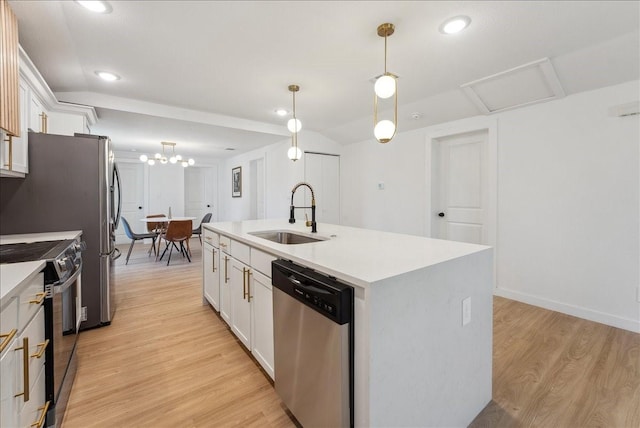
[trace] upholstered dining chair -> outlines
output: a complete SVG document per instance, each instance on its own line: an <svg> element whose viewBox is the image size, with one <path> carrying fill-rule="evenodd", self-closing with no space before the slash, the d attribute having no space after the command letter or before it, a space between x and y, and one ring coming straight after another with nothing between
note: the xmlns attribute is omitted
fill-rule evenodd
<svg viewBox="0 0 640 428"><path fill-rule="evenodd" d="M183 254L183 258L185 255L190 263L191 261L190 256L189 239L192 235L192 220L173 220L169 222L166 231L159 236L167 242L165 248L160 258L161 261L165 254L167 249L169 249L169 253L167 263L169 265L172 253L174 247ZM185 241L186 243L186 249L185 246Z"/></svg>
<svg viewBox="0 0 640 428"><path fill-rule="evenodd" d="M128 264L131 252L136 241L151 238L154 246L157 238L157 233L137 233L133 232L127 220L123 216L121 218L125 233L130 240L131 238L131 244L128 251L125 264Z"/></svg>
<svg viewBox="0 0 640 428"><path fill-rule="evenodd" d="M166 222L147 222L147 232L151 233L155 233L156 237L158 237L165 231L166 227ZM148 253L150 256L152 249L156 258L159 251L160 247L160 239L154 239ZM145 216L148 220L150 218L167 217L163 214L153 214ZM156 249L156 240L158 244Z"/></svg>
<svg viewBox="0 0 640 428"><path fill-rule="evenodd" d="M206 213L197 228L193 229L192 234L195 235L197 234L200 242L202 245L202 236L201 238L202 230L202 225L203 223L207 223L211 220L212 214L213 213Z"/></svg>

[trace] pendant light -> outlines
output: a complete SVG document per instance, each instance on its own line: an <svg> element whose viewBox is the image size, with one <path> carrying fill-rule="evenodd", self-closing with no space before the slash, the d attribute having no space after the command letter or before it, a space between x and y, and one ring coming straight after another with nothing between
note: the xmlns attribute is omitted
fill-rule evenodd
<svg viewBox="0 0 640 428"><path fill-rule="evenodd" d="M394 137L397 129L397 76L387 71L387 37L393 35L395 27L390 23L385 23L378 26L377 33L380 37L384 37L385 43L384 70L384 74L378 77L374 86L374 135L380 143L387 143ZM387 99L394 96L394 112L393 121L386 119L378 121L378 109L379 99Z"/></svg>
<svg viewBox="0 0 640 428"><path fill-rule="evenodd" d="M288 90L292 92L293 102L293 117L288 121L287 126L288 130L292 133L292 143L289 149L287 154L289 159L295 161L301 158L302 152L298 146L298 141L297 136L302 126L300 120L296 118L295 99L295 93L299 91L300 87L297 85L293 84L288 86Z"/></svg>

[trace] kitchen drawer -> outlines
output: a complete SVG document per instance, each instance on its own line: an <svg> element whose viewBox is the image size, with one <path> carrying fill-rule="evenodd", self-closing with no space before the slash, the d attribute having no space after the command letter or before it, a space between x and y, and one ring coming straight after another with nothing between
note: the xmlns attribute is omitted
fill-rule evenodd
<svg viewBox="0 0 640 428"><path fill-rule="evenodd" d="M23 346L23 338L28 338L29 345L28 354L29 376L30 391L32 390L40 370L44 367L45 357L44 347L45 343L44 309L42 306L37 314L28 325L18 339L17 347ZM18 350L17 355L18 360L17 363L18 389L22 392L24 387L23 358L23 350Z"/></svg>
<svg viewBox="0 0 640 428"><path fill-rule="evenodd" d="M11 336L16 337L18 320L18 298L16 297L10 300L6 307L0 312L0 336L0 353L3 349L7 349L8 344L11 340Z"/></svg>
<svg viewBox="0 0 640 428"><path fill-rule="evenodd" d="M238 241L231 240L231 256L240 261L250 266L250 248L249 246Z"/></svg>
<svg viewBox="0 0 640 428"><path fill-rule="evenodd" d="M20 294L18 298L18 330L21 331L42 305L44 298L44 280L43 273L40 273L30 282Z"/></svg>
<svg viewBox="0 0 640 428"><path fill-rule="evenodd" d="M230 238L226 236L220 235L219 240L219 245L221 250L229 254L230 254L231 248L231 240Z"/></svg>
<svg viewBox="0 0 640 428"><path fill-rule="evenodd" d="M252 247L250 252L251 266L258 271L270 278L271 278L271 262L278 258L271 254L262 251Z"/></svg>
<svg viewBox="0 0 640 428"><path fill-rule="evenodd" d="M218 247L220 238L218 234L205 228L203 228L203 232L204 242L211 245L215 247Z"/></svg>
<svg viewBox="0 0 640 428"><path fill-rule="evenodd" d="M23 405L20 414L20 427L41 427L44 425L37 425L40 420L44 421L43 413L45 409L46 398L45 379L45 371L43 366L35 379L31 390L30 391L30 400Z"/></svg>

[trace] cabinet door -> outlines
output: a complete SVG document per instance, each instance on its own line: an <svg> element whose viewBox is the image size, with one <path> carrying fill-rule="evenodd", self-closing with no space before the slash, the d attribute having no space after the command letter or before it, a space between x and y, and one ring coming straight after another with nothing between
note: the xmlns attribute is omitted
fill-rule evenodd
<svg viewBox="0 0 640 428"><path fill-rule="evenodd" d="M46 132L46 120L42 118L44 113L46 119L46 117L46 112L44 108L43 104L39 97L32 91L30 91L29 102L29 115L28 128L32 129L35 132Z"/></svg>
<svg viewBox="0 0 640 428"><path fill-rule="evenodd" d="M247 265L231 257L230 289L231 309L231 328L234 333L247 348L251 351L251 303L248 297L250 292L250 282L248 278L251 272Z"/></svg>
<svg viewBox="0 0 640 428"><path fill-rule="evenodd" d="M18 369L16 359L19 355L15 350L18 346L18 341L14 338L8 345L0 358L0 427L12 427L17 426L18 402L18 398L14 397L19 391L17 389L17 378L16 373Z"/></svg>
<svg viewBox="0 0 640 428"><path fill-rule="evenodd" d="M273 380L274 378L274 350L273 327L273 313L272 290L271 278L264 275L259 272L252 270L250 285L250 293L253 312L252 335L252 354Z"/></svg>
<svg viewBox="0 0 640 428"><path fill-rule="evenodd" d="M231 324L231 300L230 285L231 263L231 257L226 252L221 252L220 257L219 281L220 287L220 314L224 321L230 326Z"/></svg>
<svg viewBox="0 0 640 428"><path fill-rule="evenodd" d="M215 310L220 311L219 301L220 303L220 276L218 272L220 263L219 250L205 242L203 249L203 267L204 295Z"/></svg>

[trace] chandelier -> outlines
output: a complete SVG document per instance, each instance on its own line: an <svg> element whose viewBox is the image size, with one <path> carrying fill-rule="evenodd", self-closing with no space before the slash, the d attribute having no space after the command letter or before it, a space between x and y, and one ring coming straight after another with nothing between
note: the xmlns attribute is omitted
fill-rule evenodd
<svg viewBox="0 0 640 428"><path fill-rule="evenodd" d="M140 161L153 165L157 162L164 164L170 163L173 164L180 163L184 167L191 166L195 164L194 159L190 158L188 160L183 158L181 155L175 153L175 149L176 143L170 142L161 142L162 148L162 154L157 153L151 158L145 154L143 154L139 157ZM165 153L165 147L170 145L171 149L171 155L169 158Z"/></svg>

